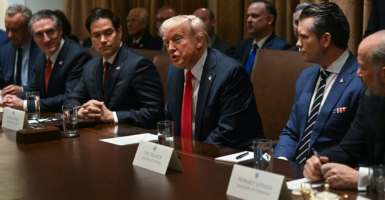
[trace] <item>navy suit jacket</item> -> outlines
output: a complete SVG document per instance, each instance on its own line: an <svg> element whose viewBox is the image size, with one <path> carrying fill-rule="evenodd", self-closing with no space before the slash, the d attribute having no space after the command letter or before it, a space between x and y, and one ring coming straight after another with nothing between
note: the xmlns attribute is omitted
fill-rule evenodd
<svg viewBox="0 0 385 200"><path fill-rule="evenodd" d="M234 58L241 62L243 66L245 66L249 57L253 42L254 38L253 37L249 37L249 38L242 40L237 44L234 55ZM273 32L267 39L262 47L258 48L261 49L265 49L282 50L286 50L292 47L289 43L277 37ZM252 68L249 73L250 75L252 72Z"/></svg>
<svg viewBox="0 0 385 200"><path fill-rule="evenodd" d="M232 45L226 43L218 38L218 36L216 36L212 44L211 43L211 48L216 49L231 57L233 57L235 49Z"/></svg>
<svg viewBox="0 0 385 200"><path fill-rule="evenodd" d="M355 116L363 90L361 79L357 77L356 73L359 67L356 57L351 52L348 58L337 77L320 111L312 132L310 140L310 147L308 152L308 156L312 155L311 147L315 149L321 154L331 147L339 144L347 132ZM308 118L308 113L310 104L320 71L320 64L313 67L305 69L301 74L296 83L295 102L292 109L289 120L286 126L280 136L279 141L275 149L274 157L284 156L291 161L295 161L295 156L301 140L304 136L303 134L306 127L306 122ZM343 113L332 113L333 109L347 107L347 112ZM344 81L341 83L341 78Z"/></svg>
<svg viewBox="0 0 385 200"><path fill-rule="evenodd" d="M195 127L195 140L203 141L208 143L240 149L245 149L252 144L253 139L264 138L261 120L258 112L253 92L253 86L243 66L237 61L214 49L207 48L207 57L203 69L201 78L196 106ZM181 135L181 116L184 88L184 69L177 68L172 63L168 68L166 73L167 81L167 103L165 107L166 118L174 121L174 133L177 137Z"/></svg>
<svg viewBox="0 0 385 200"><path fill-rule="evenodd" d="M0 50L0 88L2 89L7 86L13 84L15 63L17 47L10 42L7 43L7 44L3 46ZM28 68L28 82L29 82L33 79L33 75L35 70L35 61L39 53L42 52L38 46L32 38L31 38L29 55ZM23 86L23 90L27 90L27 86Z"/></svg>
<svg viewBox="0 0 385 200"><path fill-rule="evenodd" d="M9 40L8 35L5 31L1 30L0 31L0 47L7 43Z"/></svg>
<svg viewBox="0 0 385 200"><path fill-rule="evenodd" d="M40 108L42 112L57 112L62 110L62 106L66 98L72 91L78 82L82 74L84 65L92 58L88 50L81 46L77 43L65 37L65 41L54 64L48 84L48 88L46 92L45 77L45 70L47 62L46 54L42 51L38 54L35 63L35 69L34 78L29 83L27 91L39 91L40 99ZM25 91L19 95L20 98L25 99Z"/></svg>
<svg viewBox="0 0 385 200"><path fill-rule="evenodd" d="M368 23L366 31L365 30L364 38L380 30L384 30L385 28L385 1L383 0L372 0L372 8L370 17Z"/></svg>
<svg viewBox="0 0 385 200"><path fill-rule="evenodd" d="M103 58L100 56L94 58L86 64L82 77L73 91L69 96L65 103L70 104L81 105L92 99L99 101L103 101L108 109L116 112L119 123L122 123L144 128L151 129L157 127L157 122L164 119L164 100L163 89L159 74L153 63L149 59L138 53L132 50L127 45L123 44L118 52L112 65L111 66L107 80L106 87L103 93Z"/></svg>
<svg viewBox="0 0 385 200"><path fill-rule="evenodd" d="M141 38L139 42L134 48L139 49L149 49L149 45L154 39L148 31L146 30L142 37ZM129 37L125 42L127 46L131 48L133 44L133 37Z"/></svg>

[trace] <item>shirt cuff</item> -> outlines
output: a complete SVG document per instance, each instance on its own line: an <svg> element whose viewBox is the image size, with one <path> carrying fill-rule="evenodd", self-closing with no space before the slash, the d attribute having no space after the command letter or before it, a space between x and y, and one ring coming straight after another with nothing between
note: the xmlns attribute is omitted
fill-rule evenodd
<svg viewBox="0 0 385 200"><path fill-rule="evenodd" d="M21 88L22 92L24 92L24 89L22 85Z"/></svg>
<svg viewBox="0 0 385 200"><path fill-rule="evenodd" d="M24 100L23 103L23 109L24 111L28 111L27 102L27 100Z"/></svg>
<svg viewBox="0 0 385 200"><path fill-rule="evenodd" d="M114 119L114 123L118 124L119 122L115 111L111 112L113 113Z"/></svg>
<svg viewBox="0 0 385 200"><path fill-rule="evenodd" d="M367 167L360 167L359 170L358 187L356 188L360 191L364 191L366 190L366 186L367 186L369 182L368 178L369 172L369 168Z"/></svg>
<svg viewBox="0 0 385 200"><path fill-rule="evenodd" d="M277 159L286 160L287 161L289 160L285 157L279 156L281 157L277 157Z"/></svg>

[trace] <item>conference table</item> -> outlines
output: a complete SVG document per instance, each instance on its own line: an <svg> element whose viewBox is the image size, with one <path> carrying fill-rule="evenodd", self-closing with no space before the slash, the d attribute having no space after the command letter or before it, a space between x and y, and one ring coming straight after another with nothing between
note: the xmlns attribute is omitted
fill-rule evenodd
<svg viewBox="0 0 385 200"><path fill-rule="evenodd" d="M59 140L25 145L16 143L16 131L0 127L0 199L138 199L142 200L149 199L239 199L225 194L234 164L215 161L215 157L241 152L240 150L214 145L202 142L174 137L175 143L175 150L180 159L184 172L169 169L165 175L150 171L132 164L139 144L120 146L100 141L102 139L145 133L151 133L156 134L156 130L148 130L121 124L100 124L93 127L78 129L80 137L72 138L63 138ZM287 181L301 178L303 166L285 161L274 159L274 173L284 175ZM378 199L375 194L359 193L355 190L332 190L332 192L342 195L348 194L348 199L356 199L359 194L371 199ZM181 149L181 142L188 142L193 146L187 150ZM240 165L253 166L252 162L247 162ZM316 189L322 191L323 187Z"/></svg>

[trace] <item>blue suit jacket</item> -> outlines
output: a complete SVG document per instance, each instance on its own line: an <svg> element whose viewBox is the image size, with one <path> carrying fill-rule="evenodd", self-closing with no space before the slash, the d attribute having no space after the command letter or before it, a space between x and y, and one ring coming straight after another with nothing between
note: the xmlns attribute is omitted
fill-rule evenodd
<svg viewBox="0 0 385 200"><path fill-rule="evenodd" d="M245 66L247 62L252 46L253 41L254 39L253 37L249 37L249 38L242 40L237 44L234 55L234 58L241 62L243 66ZM265 49L282 50L286 50L292 47L289 43L277 37L273 32L267 39L264 44L260 49ZM250 75L252 72L252 68L249 73Z"/></svg>
<svg viewBox="0 0 385 200"><path fill-rule="evenodd" d="M356 72L359 67L356 57L351 52L348 58L337 77L321 109L311 134L310 145L308 156L312 155L311 148L315 149L321 154L327 149L340 143L347 132L355 116L363 90L361 79L357 77ZM276 147L274 157L284 156L289 160L294 161L296 152L299 147L299 142L305 136L303 135L308 117L309 105L319 76L320 64L303 71L298 79L296 84L295 101L291 112L289 121L281 134L279 142ZM347 107L348 111L344 113L332 113L334 108ZM339 81L343 79L342 83Z"/></svg>
<svg viewBox="0 0 385 200"><path fill-rule="evenodd" d="M0 47L1 47L7 43L9 41L8 36L8 35L5 31L1 30L0 31Z"/></svg>
<svg viewBox="0 0 385 200"><path fill-rule="evenodd" d="M17 47L10 42L9 42L1 48L0 53L0 88L2 89L7 86L13 84L14 70L16 57L15 59ZM28 82L29 82L33 79L33 75L35 70L35 61L39 53L42 52L38 46L32 38L31 39L28 66ZM27 90L27 86L23 86L23 90Z"/></svg>
<svg viewBox="0 0 385 200"><path fill-rule="evenodd" d="M195 140L203 141L208 143L240 149L245 149L252 144L253 139L260 138L264 138L262 125L254 97L253 90L253 86L243 66L237 61L214 49L208 48L207 57L203 68L196 106L195 127ZM166 73L167 81L167 103L165 107L166 118L174 121L174 132L176 136L181 136L181 116L184 88L184 70L171 64L168 68Z"/></svg>
<svg viewBox="0 0 385 200"><path fill-rule="evenodd" d="M45 79L45 70L47 62L46 54L42 51L38 54L35 63L35 69L34 78L29 82L27 91L39 91L40 99L40 108L42 112L56 112L62 110L62 106L66 98L72 91L78 82L82 74L84 65L92 58L88 50L66 37L65 41L57 57L49 79L47 92L46 90ZM25 91L18 96L22 99L26 98Z"/></svg>
<svg viewBox="0 0 385 200"><path fill-rule="evenodd" d="M159 74L153 63L149 59L138 53L132 50L125 44L123 44L116 56L114 62L111 66L107 80L106 87L103 91L103 57L99 56L89 61L86 65L82 76L79 82L73 91L68 97L65 103L70 104L81 105L92 99L99 101L103 101L108 109L116 112L119 123L123 123L144 128L151 129L157 127L157 122L164 119L164 102L163 89Z"/></svg>

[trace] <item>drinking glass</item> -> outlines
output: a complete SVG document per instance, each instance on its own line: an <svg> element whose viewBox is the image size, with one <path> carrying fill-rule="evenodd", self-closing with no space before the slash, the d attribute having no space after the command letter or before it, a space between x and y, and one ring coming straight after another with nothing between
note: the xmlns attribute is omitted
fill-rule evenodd
<svg viewBox="0 0 385 200"><path fill-rule="evenodd" d="M173 148L174 148L174 139L173 141L174 133L174 122L172 121L159 121L157 124L158 137L159 143L160 144Z"/></svg>
<svg viewBox="0 0 385 200"><path fill-rule="evenodd" d="M273 172L273 152L274 154L273 147L273 141L269 139L258 139L253 141L254 155L254 168L265 171Z"/></svg>
<svg viewBox="0 0 385 200"><path fill-rule="evenodd" d="M64 134L62 134L62 137L66 138L71 137L77 137L79 136L78 132L77 115L77 106L71 105L64 105L62 106L63 130Z"/></svg>
<svg viewBox="0 0 385 200"><path fill-rule="evenodd" d="M378 195L379 199L381 199L384 197L385 185L385 165L374 165L370 167L369 174L369 187L371 191Z"/></svg>
<svg viewBox="0 0 385 200"><path fill-rule="evenodd" d="M27 110L28 118L31 119L39 119L40 115L40 101L39 92L37 91L28 91L30 92L26 92L27 108L28 112Z"/></svg>

